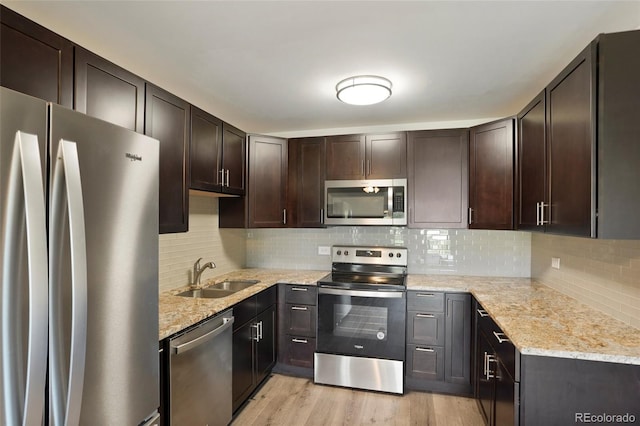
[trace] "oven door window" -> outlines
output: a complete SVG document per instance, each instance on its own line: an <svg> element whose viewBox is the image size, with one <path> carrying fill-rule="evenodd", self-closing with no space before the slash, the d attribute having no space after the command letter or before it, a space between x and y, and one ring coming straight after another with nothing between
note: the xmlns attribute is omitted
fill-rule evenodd
<svg viewBox="0 0 640 426"><path fill-rule="evenodd" d="M354 355L367 357L404 360L405 335L405 313L406 301L404 297L400 298L384 298L364 297L318 294L318 325L317 348L319 352L346 355Z"/></svg>

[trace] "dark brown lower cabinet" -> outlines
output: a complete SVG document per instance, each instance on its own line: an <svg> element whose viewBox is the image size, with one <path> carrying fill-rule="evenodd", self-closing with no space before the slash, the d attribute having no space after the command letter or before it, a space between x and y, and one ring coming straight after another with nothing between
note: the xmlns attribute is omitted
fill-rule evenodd
<svg viewBox="0 0 640 426"><path fill-rule="evenodd" d="M406 377L407 388L465 395L472 395L471 375L471 295L463 293L449 293L408 291L407 296L407 304L409 308L407 316Z"/></svg>
<svg viewBox="0 0 640 426"><path fill-rule="evenodd" d="M234 314L235 318L233 336L232 400L233 409L235 413L270 373L276 362L276 287L271 287L258 294L247 299L234 306Z"/></svg>
<svg viewBox="0 0 640 426"><path fill-rule="evenodd" d="M314 355L316 346L317 294L317 288L313 286L307 286L284 284L280 284L278 305L279 325L278 350L278 363L275 370L279 372L306 377L313 377Z"/></svg>

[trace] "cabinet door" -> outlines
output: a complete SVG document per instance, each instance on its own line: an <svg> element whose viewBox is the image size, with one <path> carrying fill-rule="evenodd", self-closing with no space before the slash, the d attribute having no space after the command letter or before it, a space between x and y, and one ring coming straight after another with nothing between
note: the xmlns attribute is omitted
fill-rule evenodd
<svg viewBox="0 0 640 426"><path fill-rule="evenodd" d="M413 228L467 228L468 184L468 132L464 130L448 130L446 131L417 131L408 133L408 198L409 218L408 227Z"/></svg>
<svg viewBox="0 0 640 426"><path fill-rule="evenodd" d="M442 346L445 342L445 330L444 313L418 312L408 312L407 335L407 340L412 343L428 345L435 345Z"/></svg>
<svg viewBox="0 0 640 426"><path fill-rule="evenodd" d="M407 375L413 377L421 379L442 381L444 378L444 351L442 347L427 347L409 344L407 347Z"/></svg>
<svg viewBox="0 0 640 426"><path fill-rule="evenodd" d="M285 321L286 333L289 334L299 336L315 337L316 333L316 306L289 304L287 303L284 321Z"/></svg>
<svg viewBox="0 0 640 426"><path fill-rule="evenodd" d="M2 67L0 74L0 85L48 101L60 104L72 109L73 97L73 44L68 40L33 22L5 7L0 4L0 63Z"/></svg>
<svg viewBox="0 0 640 426"><path fill-rule="evenodd" d="M398 133L375 135L367 135L365 138L366 152L365 174L367 179L382 179L407 178L407 144L405 131Z"/></svg>
<svg viewBox="0 0 640 426"><path fill-rule="evenodd" d="M494 393L495 383L492 374L488 374L487 369L488 359L487 357L495 355L492 348L483 332L478 331L478 335L476 359L476 378L477 396L481 412L487 424L491 425L494 413Z"/></svg>
<svg viewBox="0 0 640 426"><path fill-rule="evenodd" d="M492 363L495 370L495 394L494 419L495 425L506 426L511 426L517 424L516 420L515 399L515 382L507 372L499 361L498 362Z"/></svg>
<svg viewBox="0 0 640 426"><path fill-rule="evenodd" d="M144 129L145 80L92 53L80 47L75 47L75 81L74 104L76 110L86 114L141 133Z"/></svg>
<svg viewBox="0 0 640 426"><path fill-rule="evenodd" d="M246 188L245 182L246 149L246 133L226 123L222 123L223 130L222 141L222 168L225 173L225 178L226 184L222 192L238 195L244 195Z"/></svg>
<svg viewBox="0 0 640 426"><path fill-rule="evenodd" d="M316 339L303 336L293 336L287 335L285 338L285 347L283 363L289 365L307 368L313 368L314 364L315 340Z"/></svg>
<svg viewBox="0 0 640 426"><path fill-rule="evenodd" d="M513 153L514 145L513 118L503 120L472 128L470 133L469 200L469 228L478 229L513 229L513 176L514 160Z"/></svg>
<svg viewBox="0 0 640 426"><path fill-rule="evenodd" d="M517 228L524 230L545 230L542 225L543 215L546 210L545 204L548 203L545 186L546 178L546 118L545 93L543 90L518 116L518 169Z"/></svg>
<svg viewBox="0 0 640 426"><path fill-rule="evenodd" d="M221 169L222 137L222 121L208 113L192 106L191 111L190 167L190 188L205 191L212 191L217 192L221 191L221 187L222 177L220 173Z"/></svg>
<svg viewBox="0 0 640 426"><path fill-rule="evenodd" d="M445 327L445 382L471 386L471 374L470 370L471 358L471 296L468 294L447 294L446 299L447 306L446 310Z"/></svg>
<svg viewBox="0 0 640 426"><path fill-rule="evenodd" d="M550 232L580 236L595 236L595 216L591 212L596 208L592 204L595 200L592 178L594 174L594 159L595 94L594 46L588 46L547 88L547 119L550 190L550 224L546 227Z"/></svg>
<svg viewBox="0 0 640 426"><path fill-rule="evenodd" d="M147 82L146 91L145 134L159 140L160 144L159 213L160 233L186 232L188 228L188 148L189 126L189 104L173 95Z"/></svg>
<svg viewBox="0 0 640 426"><path fill-rule="evenodd" d="M365 135L344 135L342 136L332 136L326 138L326 180L349 179L364 179L365 175Z"/></svg>
<svg viewBox="0 0 640 426"><path fill-rule="evenodd" d="M290 209L295 209L296 227L306 228L323 227L324 205L325 155L325 143L324 138L319 137L315 138L289 139L290 153L294 151L294 157L289 159L289 175L295 173L295 178L288 181L296 186L290 186L288 195L295 204L291 205Z"/></svg>
<svg viewBox="0 0 640 426"><path fill-rule="evenodd" d="M249 168L249 227L256 228L277 228L286 226L286 209L285 205L286 193L287 147L287 140L278 138L250 135L249 140L250 159Z"/></svg>
<svg viewBox="0 0 640 426"><path fill-rule="evenodd" d="M274 304L270 308L258 315L256 322L258 325L259 339L256 346L255 377L255 382L257 386L271 371L276 362L276 329L275 331L276 322L275 318L276 312L276 308Z"/></svg>
<svg viewBox="0 0 640 426"><path fill-rule="evenodd" d="M253 390L254 386L254 340L257 336L256 331L256 325L253 321L244 325L233 332L233 346L232 385L232 403L234 412L238 409Z"/></svg>

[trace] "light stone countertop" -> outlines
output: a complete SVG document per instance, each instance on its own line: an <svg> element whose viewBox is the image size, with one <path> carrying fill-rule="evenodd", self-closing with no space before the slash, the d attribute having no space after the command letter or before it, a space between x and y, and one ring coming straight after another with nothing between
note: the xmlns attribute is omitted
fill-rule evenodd
<svg viewBox="0 0 640 426"><path fill-rule="evenodd" d="M422 290L460 292L470 292L490 315L519 351L524 355L533 355L590 360L640 365L640 330L624 323L557 291L527 278L505 278L458 276L409 275L407 289L412 290Z"/></svg>
<svg viewBox="0 0 640 426"><path fill-rule="evenodd" d="M470 276L423 275L409 274L406 289L451 292L469 292L477 299L523 355L535 355L601 361L640 365L640 330L637 329L528 278L478 277ZM315 285L328 271L262 269L244 269L216 277L204 283L204 287L229 279L233 280L256 279L261 282L222 299L205 299L174 296L180 292L186 290L188 286L160 293L159 314L159 336L161 340L224 310L241 301L277 283L286 283L304 285Z"/></svg>

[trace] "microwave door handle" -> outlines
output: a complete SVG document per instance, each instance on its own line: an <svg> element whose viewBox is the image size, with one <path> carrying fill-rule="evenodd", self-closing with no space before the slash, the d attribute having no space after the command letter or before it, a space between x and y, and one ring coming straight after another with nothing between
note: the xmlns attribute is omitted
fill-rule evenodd
<svg viewBox="0 0 640 426"><path fill-rule="evenodd" d="M389 214L388 215L389 218L393 218L393 202L394 188L391 184L388 188L387 206Z"/></svg>
<svg viewBox="0 0 640 426"><path fill-rule="evenodd" d="M26 255L29 298L28 320L29 328L27 339L27 363L25 373L19 366L21 359L9 358L2 366L3 385L5 388L4 401L0 404L6 408L4 419L9 424L39 424L43 418L46 372L48 299L46 227L44 194L40 150L37 136L18 131L15 136L7 189L8 207L5 218L6 233L2 242L4 259L1 289L3 295L2 322L2 332L4 347L20 346L22 337L17 332L16 323L21 316L18 311L22 308L17 302L19 287L18 278L21 266L13 256L21 251L18 248L23 237L22 228L26 233ZM8 351L7 356L18 357L21 351Z"/></svg>

